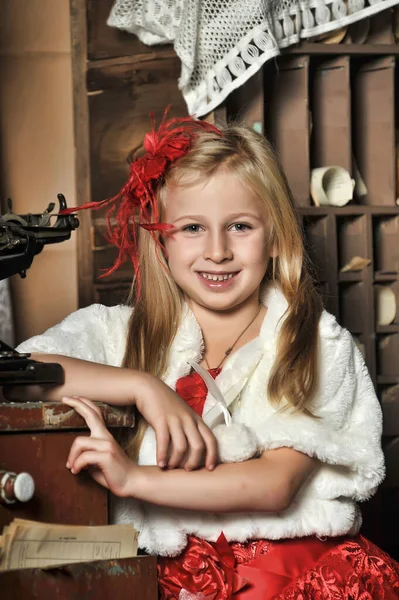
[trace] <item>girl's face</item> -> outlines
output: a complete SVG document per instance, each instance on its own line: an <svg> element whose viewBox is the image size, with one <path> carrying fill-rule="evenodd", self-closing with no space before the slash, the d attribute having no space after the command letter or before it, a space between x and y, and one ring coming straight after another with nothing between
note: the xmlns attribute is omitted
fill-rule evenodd
<svg viewBox="0 0 399 600"><path fill-rule="evenodd" d="M237 308L251 298L258 298L260 284L265 274L270 254L268 242L268 229L264 210L259 199L229 172L219 172L208 181L191 186L168 186L164 197L165 213L162 220L173 225L172 236L165 236L165 246L168 253L168 263L172 277L192 303L211 310L227 310Z"/></svg>

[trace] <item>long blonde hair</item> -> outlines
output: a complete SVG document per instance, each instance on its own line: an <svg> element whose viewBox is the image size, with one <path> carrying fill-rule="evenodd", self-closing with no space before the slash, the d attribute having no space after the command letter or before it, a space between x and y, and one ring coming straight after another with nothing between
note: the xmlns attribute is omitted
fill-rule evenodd
<svg viewBox="0 0 399 600"><path fill-rule="evenodd" d="M200 133L187 154L171 165L158 189L158 200L162 214L162 198L168 184L189 185L201 179L207 179L221 169L229 171L257 195L263 203L271 225L271 242L275 256L264 280L277 283L289 304L281 327L277 344L277 353L268 384L268 397L277 407L283 398L296 410L310 412L309 404L314 395L318 380L318 325L322 309L322 302L308 271L301 232L288 183L271 146L264 137L242 125L227 125L221 128L222 136L206 131ZM181 319L183 296L167 269L167 264L150 232L141 230L139 236L139 253L141 276L140 296L136 297L136 286L132 287L131 300L135 307L130 320L123 366L148 372L159 377L165 372L168 353ZM129 456L136 456L145 430L145 423L141 422L135 436L126 446Z"/></svg>

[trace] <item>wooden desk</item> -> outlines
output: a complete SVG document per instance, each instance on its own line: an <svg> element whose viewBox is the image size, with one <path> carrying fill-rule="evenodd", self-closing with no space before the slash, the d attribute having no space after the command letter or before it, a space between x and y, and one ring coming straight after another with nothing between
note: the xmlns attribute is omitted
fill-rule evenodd
<svg viewBox="0 0 399 600"><path fill-rule="evenodd" d="M87 434L87 428L83 419L70 407L57 403L0 403L0 469L17 473L28 472L35 480L35 494L30 502L7 505L2 514L2 521L6 513L10 519L17 517L47 522L84 525L108 525L108 491L97 484L87 473L72 475L65 465L70 447L76 436ZM130 598L140 600L157 600L156 557L139 557L138 558L96 563L77 564L47 571L27 570L0 574L0 587L5 597L19 596L25 599L61 600L73 597L86 597L90 594L100 600L111 597L120 598L128 593ZM132 427L134 423L134 414L124 409L102 405L104 419L109 428Z"/></svg>
<svg viewBox="0 0 399 600"><path fill-rule="evenodd" d="M35 496L30 502L6 506L13 516L48 522L83 525L101 525L108 524L108 491L95 483L87 473L76 476L72 475L65 466L70 447L76 436L87 434L87 428L83 419L72 408L59 403L2 403L0 407L0 469L16 472L28 472L35 480ZM134 426L134 415L124 409L102 405L104 418L109 428Z"/></svg>

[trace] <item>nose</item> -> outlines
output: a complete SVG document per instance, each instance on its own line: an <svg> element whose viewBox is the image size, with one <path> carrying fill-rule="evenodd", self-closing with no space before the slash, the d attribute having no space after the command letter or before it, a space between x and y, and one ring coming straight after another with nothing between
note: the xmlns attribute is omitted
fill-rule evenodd
<svg viewBox="0 0 399 600"><path fill-rule="evenodd" d="M226 260L231 260L233 256L233 252L230 245L228 236L227 232L221 231L217 231L209 233L205 250L205 258L211 260L216 263L220 263Z"/></svg>

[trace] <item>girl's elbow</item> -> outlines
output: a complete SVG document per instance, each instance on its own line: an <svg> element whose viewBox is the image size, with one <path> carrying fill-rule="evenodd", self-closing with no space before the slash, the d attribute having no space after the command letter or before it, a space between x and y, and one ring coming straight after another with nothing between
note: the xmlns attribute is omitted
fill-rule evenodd
<svg viewBox="0 0 399 600"><path fill-rule="evenodd" d="M295 496L294 490L284 482L274 485L272 489L264 490L259 502L259 510L262 512L280 513L286 510L290 507Z"/></svg>
<svg viewBox="0 0 399 600"><path fill-rule="evenodd" d="M277 496L275 500L275 508L274 512L282 512L288 509L291 505L294 498L294 493L293 495L287 487L286 489L281 490L281 492L277 494Z"/></svg>

